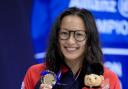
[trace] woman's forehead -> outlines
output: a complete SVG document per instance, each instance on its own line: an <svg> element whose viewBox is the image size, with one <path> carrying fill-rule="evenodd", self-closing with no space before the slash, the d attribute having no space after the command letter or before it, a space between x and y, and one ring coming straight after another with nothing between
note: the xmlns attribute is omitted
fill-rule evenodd
<svg viewBox="0 0 128 89"><path fill-rule="evenodd" d="M84 22L83 22L82 18L78 17L80 16L72 15L67 15L69 16L65 16L62 20L60 28L61 26L61 29L65 28L63 29L74 30L85 30Z"/></svg>

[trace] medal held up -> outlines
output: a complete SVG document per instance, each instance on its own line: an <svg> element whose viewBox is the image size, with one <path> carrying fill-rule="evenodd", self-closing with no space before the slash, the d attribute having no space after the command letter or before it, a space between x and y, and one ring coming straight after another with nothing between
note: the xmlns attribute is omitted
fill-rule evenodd
<svg viewBox="0 0 128 89"><path fill-rule="evenodd" d="M46 70L42 72L41 75L41 83L53 86L55 85L57 81L57 77L55 73L51 71L47 70Z"/></svg>

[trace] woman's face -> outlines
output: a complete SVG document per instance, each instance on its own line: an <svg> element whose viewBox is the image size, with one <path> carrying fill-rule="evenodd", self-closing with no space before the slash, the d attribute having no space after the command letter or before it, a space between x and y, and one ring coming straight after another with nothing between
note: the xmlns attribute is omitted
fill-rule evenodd
<svg viewBox="0 0 128 89"><path fill-rule="evenodd" d="M62 20L60 28L59 36L59 40L60 48L65 58L65 60L73 61L82 60L84 56L84 54L83 54L85 50L86 37L86 33L85 33L86 31L83 20L79 17L78 16L68 15L69 16L65 16Z"/></svg>

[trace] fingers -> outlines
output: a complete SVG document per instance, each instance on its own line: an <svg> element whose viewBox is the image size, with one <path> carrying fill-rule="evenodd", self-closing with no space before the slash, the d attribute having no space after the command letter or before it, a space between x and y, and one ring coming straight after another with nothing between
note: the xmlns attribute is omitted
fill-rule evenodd
<svg viewBox="0 0 128 89"><path fill-rule="evenodd" d="M52 86L47 84L41 84L40 87L40 89L52 89Z"/></svg>

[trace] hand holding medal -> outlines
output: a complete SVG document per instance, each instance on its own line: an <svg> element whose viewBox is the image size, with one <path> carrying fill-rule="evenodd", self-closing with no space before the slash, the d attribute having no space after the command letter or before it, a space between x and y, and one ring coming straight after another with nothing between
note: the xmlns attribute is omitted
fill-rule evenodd
<svg viewBox="0 0 128 89"><path fill-rule="evenodd" d="M52 85L53 86L56 84L57 78L56 74L54 72L47 70L46 70L42 72L41 77L41 84L40 89L52 89Z"/></svg>

